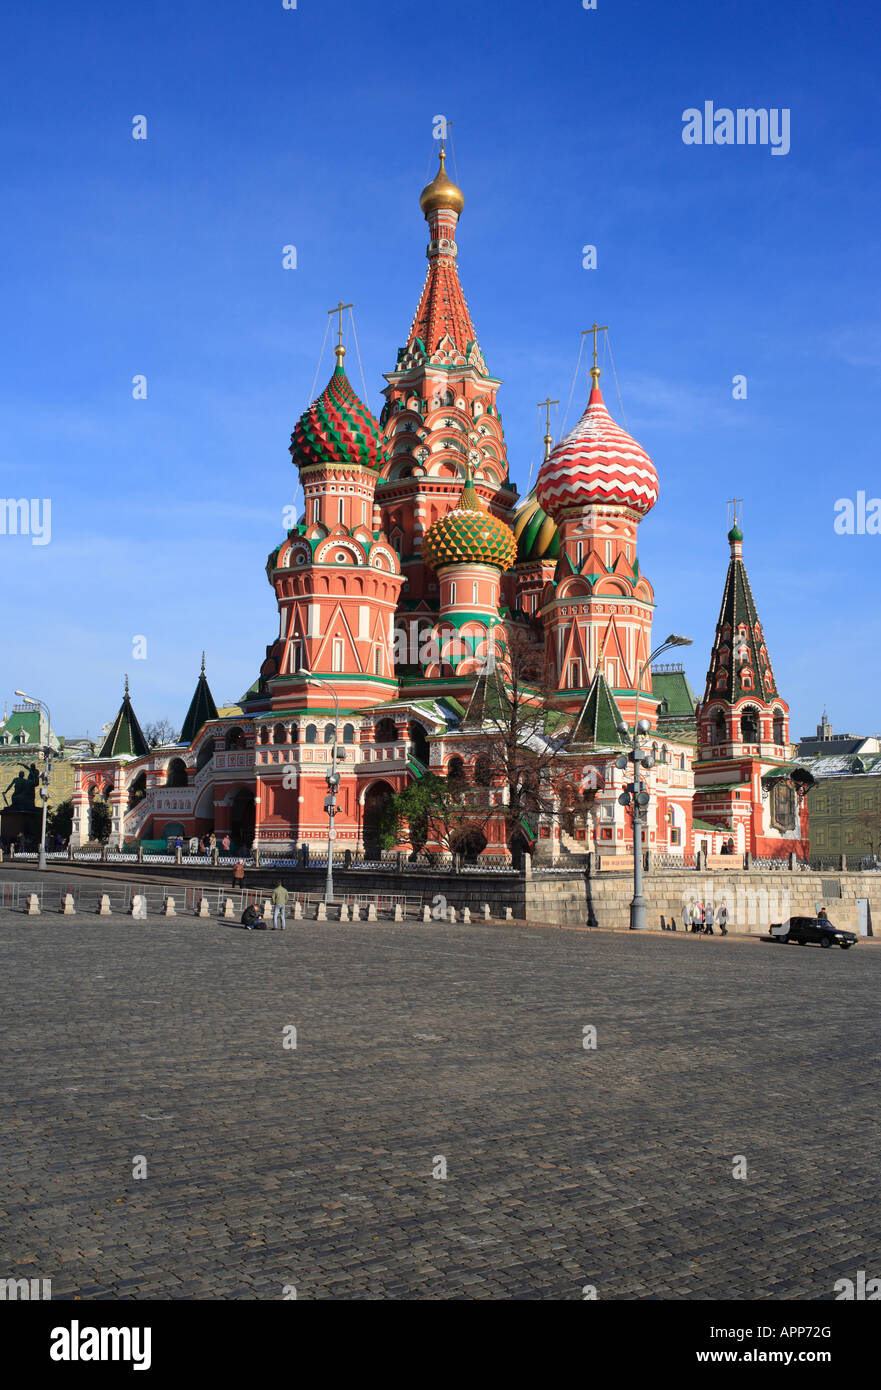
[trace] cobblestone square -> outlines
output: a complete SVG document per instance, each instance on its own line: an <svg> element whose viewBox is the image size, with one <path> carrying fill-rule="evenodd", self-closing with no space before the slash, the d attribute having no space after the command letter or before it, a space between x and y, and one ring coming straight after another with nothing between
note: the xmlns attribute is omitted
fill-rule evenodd
<svg viewBox="0 0 881 1390"><path fill-rule="evenodd" d="M55 1299L282 1299L438 1299L581 1299L590 1284L599 1299L831 1299L836 1279L881 1276L878 1203L878 1023L881 951L869 943L849 952L769 946L754 940L573 932L523 926L291 923L285 933L250 933L217 921L45 916L0 913L3 1043L2 1276L51 1279ZM739 1155L747 1176L732 1176ZM592 1026L597 1047L582 1046Z"/></svg>

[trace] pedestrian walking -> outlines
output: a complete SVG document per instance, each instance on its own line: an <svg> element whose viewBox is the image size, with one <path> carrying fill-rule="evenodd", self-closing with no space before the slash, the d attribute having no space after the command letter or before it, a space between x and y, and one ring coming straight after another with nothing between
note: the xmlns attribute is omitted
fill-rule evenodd
<svg viewBox="0 0 881 1390"><path fill-rule="evenodd" d="M228 857L231 847L231 843L229 835L225 834L221 841L221 847L224 855Z"/></svg>
<svg viewBox="0 0 881 1390"><path fill-rule="evenodd" d="M719 906L717 919L721 935L726 936L728 935L727 927L729 916L727 905L724 902Z"/></svg>
<svg viewBox="0 0 881 1390"><path fill-rule="evenodd" d="M704 919L704 934L714 935L713 927L715 919L715 911L713 903L711 899L706 905Z"/></svg>
<svg viewBox="0 0 881 1390"><path fill-rule="evenodd" d="M239 858L235 864L232 877L232 884L233 888L243 888L245 874L243 861Z"/></svg>
<svg viewBox="0 0 881 1390"><path fill-rule="evenodd" d="M271 899L273 906L273 930L279 929L279 920L281 924L280 930L284 931L286 927L286 904L289 896L280 879L272 894Z"/></svg>
<svg viewBox="0 0 881 1390"><path fill-rule="evenodd" d="M683 929L687 934L690 930L692 918L692 909L690 903L684 903L682 910L682 917Z"/></svg>
<svg viewBox="0 0 881 1390"><path fill-rule="evenodd" d="M704 926L704 907L702 901L697 901L692 910L692 934L702 934Z"/></svg>
<svg viewBox="0 0 881 1390"><path fill-rule="evenodd" d="M208 838L208 850L212 855L216 847L217 839L216 834L212 831Z"/></svg>

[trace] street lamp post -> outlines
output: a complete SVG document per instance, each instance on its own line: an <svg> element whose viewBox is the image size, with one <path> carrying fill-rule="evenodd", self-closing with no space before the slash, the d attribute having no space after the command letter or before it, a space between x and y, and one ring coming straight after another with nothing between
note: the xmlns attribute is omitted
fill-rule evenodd
<svg viewBox="0 0 881 1390"><path fill-rule="evenodd" d="M633 764L633 777L632 790L625 790L619 800L624 805L632 805L633 835L633 896L630 906L630 930L647 931L646 904L643 894L643 833L650 796L643 782L642 769L648 770L655 765L651 753L639 747L639 736L648 732L651 726L649 720L639 720L640 695L645 672L659 655L671 648L690 645L692 639L673 634L650 654L640 669L636 686L636 697L631 752L617 760L618 768L626 768L629 762ZM619 724L619 733L630 734L626 723Z"/></svg>
<svg viewBox="0 0 881 1390"><path fill-rule="evenodd" d="M339 776L337 772L337 746L339 722L339 701L335 689L330 683L315 675L306 668L302 668L295 673L329 690L334 701L335 716L331 771L326 778L329 794L324 800L329 819L326 882L324 903L331 903L334 895L333 874L333 856L335 840L335 827L336 793L339 783Z"/></svg>
<svg viewBox="0 0 881 1390"><path fill-rule="evenodd" d="M45 769L40 778L41 783L40 792L42 803L41 836L38 863L40 869L46 869L46 848L47 814L49 795L49 783L52 765L51 728L51 714L47 705L42 701L29 696L20 690L16 690L15 694L28 704L37 706L46 712L48 728Z"/></svg>

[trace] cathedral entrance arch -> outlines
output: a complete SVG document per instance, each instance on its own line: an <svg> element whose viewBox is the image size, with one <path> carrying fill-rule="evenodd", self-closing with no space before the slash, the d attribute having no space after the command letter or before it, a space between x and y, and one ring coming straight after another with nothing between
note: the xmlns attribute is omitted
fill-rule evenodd
<svg viewBox="0 0 881 1390"><path fill-rule="evenodd" d="M365 857L370 858L379 858L381 853L379 835L382 813L387 802L393 794L393 789L385 780L371 784L365 793L363 805L362 835Z"/></svg>
<svg viewBox="0 0 881 1390"><path fill-rule="evenodd" d="M249 850L254 839L255 819L255 801L254 794L251 790L243 788L236 793L230 808L230 836L234 847L239 850Z"/></svg>

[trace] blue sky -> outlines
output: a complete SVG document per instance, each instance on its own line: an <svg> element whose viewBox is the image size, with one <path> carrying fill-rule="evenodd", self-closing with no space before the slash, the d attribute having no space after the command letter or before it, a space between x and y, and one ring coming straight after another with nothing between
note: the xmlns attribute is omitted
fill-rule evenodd
<svg viewBox="0 0 881 1390"><path fill-rule="evenodd" d="M686 668L701 694L728 559L726 498L744 497L745 558L795 737L812 730L825 704L837 731L877 731L879 536L834 533L834 501L879 493L879 171L877 126L878 16L872 4L605 1L589 12L576 0L412 4L366 0L300 0L296 11L271 3L188 0L139 6L52 3L6 10L2 23L0 279L6 329L0 343L0 496L52 498L51 543L0 535L2 700L20 686L47 701L61 733L94 732L116 712L127 670L138 717L183 720L204 648L216 700L236 699L254 678L278 617L263 569L296 483L286 446L308 399L331 303L353 300L370 407L380 409L382 378L405 339L424 278L426 230L416 199L434 166L433 115L453 120L454 170L467 199L459 230L461 277L489 369L504 381L500 397L512 478L524 492L539 448L537 400L569 397L582 328L607 322L628 426L657 463L662 497L640 529L641 565L656 587L658 638L675 629L694 637ZM684 145L682 112L709 99L718 107L789 108L792 148ZM586 398L582 376L566 424L573 426ZM605 372L606 403L621 418L613 376ZM297 246L297 270L282 269L283 245ZM132 399L132 377L147 376L147 400ZM131 139L134 116L147 116L147 140ZM581 268L585 244L597 246L597 270ZM736 374L747 377L747 399L731 397ZM134 638L146 637L146 659L133 659ZM326 349L318 389L333 365Z"/></svg>

